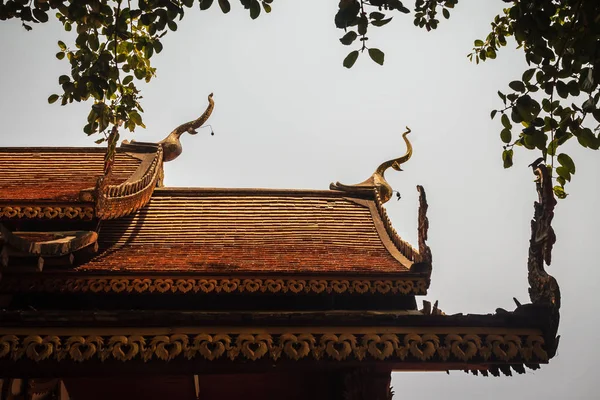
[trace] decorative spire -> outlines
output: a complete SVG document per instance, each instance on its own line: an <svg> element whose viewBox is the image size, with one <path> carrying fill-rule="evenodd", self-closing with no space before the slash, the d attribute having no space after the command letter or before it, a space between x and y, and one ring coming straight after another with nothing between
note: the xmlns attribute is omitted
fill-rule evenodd
<svg viewBox="0 0 600 400"><path fill-rule="evenodd" d="M402 171L401 164L405 163L411 158L413 151L412 145L406 136L412 131L408 126L402 136L406 144L407 150L403 156L382 163L368 179L360 183L353 185L345 185L338 182L330 184L330 189L356 193L369 192L376 189L383 203L387 202L392 196L393 189L385 179L384 175L386 170L390 168L390 167L398 171Z"/></svg>
<svg viewBox="0 0 600 400"><path fill-rule="evenodd" d="M187 132L193 136L197 133L196 129L200 128L209 118L214 108L213 93L208 96L209 105L203 114L198 118L180 125L176 128L163 140L158 143L163 149L163 159L165 163L178 157L182 152L182 146L180 142L180 137L183 133Z"/></svg>

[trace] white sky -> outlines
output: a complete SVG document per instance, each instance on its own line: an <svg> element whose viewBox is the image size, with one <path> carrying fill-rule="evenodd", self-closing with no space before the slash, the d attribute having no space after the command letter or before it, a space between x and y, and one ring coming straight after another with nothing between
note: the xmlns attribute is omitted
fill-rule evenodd
<svg viewBox="0 0 600 400"><path fill-rule="evenodd" d="M430 241L435 261L428 300L438 300L445 313L493 313L497 306L513 310L512 297L528 302L526 263L530 221L536 194L528 164L538 156L517 148L515 167L503 171L501 160L500 121L490 121L489 111L501 104L496 92L524 71L524 59L511 42L495 61L476 66L466 60L474 39L486 36L492 18L504 3L462 0L449 21L443 21L437 31L428 33L413 26L411 16L396 15L392 23L371 33L370 45L386 52L386 64L381 68L363 53L352 70L342 68L342 60L351 49L338 43L342 34L333 23L337 0L277 1L273 5L273 12L253 22L237 3L229 15L223 16L216 5L207 13L189 9L177 32L165 36L164 51L153 59L159 75L143 92L144 120L149 129L136 132L136 140L159 141L179 124L194 118L205 109L207 93L215 92L216 109L210 121L217 135L201 130L199 136L183 136L184 154L165 168L167 186L305 188L327 189L330 182L357 183L368 177L379 163L406 152L400 135L407 124L413 131L414 156L401 172L388 172L391 185L402 193L402 201L392 200L386 205L394 225L403 237L416 244L417 183L424 185L429 198ZM453 399L596 398L599 352L596 335L600 322L595 294L600 291L600 275L597 248L600 231L600 191L596 174L600 166L597 154L573 144L568 147L577 165L577 173L567 190L572 196L558 204L554 225L558 238L550 271L559 281L563 297L559 355L541 370L510 378L481 378L461 373L395 373L393 383L397 398L426 399ZM82 131L89 105L49 106L45 99L58 90L57 77L68 71L68 62L55 60L56 40L69 38L56 23L37 26L27 33L14 21L0 23L0 116L2 120L1 146L94 146Z"/></svg>

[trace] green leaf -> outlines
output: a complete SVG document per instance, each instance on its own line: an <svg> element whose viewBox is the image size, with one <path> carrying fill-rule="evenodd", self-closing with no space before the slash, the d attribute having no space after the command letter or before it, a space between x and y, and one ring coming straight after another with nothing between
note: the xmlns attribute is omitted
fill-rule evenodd
<svg viewBox="0 0 600 400"><path fill-rule="evenodd" d="M532 68L525 71L522 76L522 80L525 82L529 82L535 73L536 72L536 68Z"/></svg>
<svg viewBox="0 0 600 400"><path fill-rule="evenodd" d="M571 174L567 168L563 166L559 166L561 167L557 167L556 170L557 174L565 180L567 181L571 181Z"/></svg>
<svg viewBox="0 0 600 400"><path fill-rule="evenodd" d="M500 134L501 140L505 143L510 143L512 139L511 130L506 128L502 130Z"/></svg>
<svg viewBox="0 0 600 400"><path fill-rule="evenodd" d="M449 9L443 8L442 12L444 17L444 18L449 19L450 17L450 12L447 10Z"/></svg>
<svg viewBox="0 0 600 400"><path fill-rule="evenodd" d="M33 9L32 13L36 20L43 23L47 22L49 18L48 17L47 13L39 9Z"/></svg>
<svg viewBox="0 0 600 400"><path fill-rule="evenodd" d="M593 97L589 97L582 105L582 110L587 113L593 113L593 112L596 108L596 103Z"/></svg>
<svg viewBox="0 0 600 400"><path fill-rule="evenodd" d="M218 0L218 3L222 11L222 12L226 14L230 12L231 8L231 6L228 0ZM264 10L268 13L270 11Z"/></svg>
<svg viewBox="0 0 600 400"><path fill-rule="evenodd" d="M371 23L373 26L380 27L385 25L391 21L392 19L392 17L389 17L391 18L380 20L372 21Z"/></svg>
<svg viewBox="0 0 600 400"><path fill-rule="evenodd" d="M352 31L348 31L343 37L339 39L342 44L346 45L350 45L357 37L358 36L356 32Z"/></svg>
<svg viewBox="0 0 600 400"><path fill-rule="evenodd" d="M266 13L270 13L272 9L270 5L266 3L263 2L262 4L263 8L264 9Z"/></svg>
<svg viewBox="0 0 600 400"><path fill-rule="evenodd" d="M55 94L53 94L48 97L48 102L49 104L53 104L55 102L59 99L59 95Z"/></svg>
<svg viewBox="0 0 600 400"><path fill-rule="evenodd" d="M369 55L373 61L374 61L380 65L383 65L385 56L383 52L380 50L376 48L370 48L368 51Z"/></svg>
<svg viewBox="0 0 600 400"><path fill-rule="evenodd" d="M61 75L58 80L58 83L62 85L68 82L70 82L70 77L66 75Z"/></svg>
<svg viewBox="0 0 600 400"><path fill-rule="evenodd" d="M568 86L564 82L559 80L559 81L556 82L556 90L559 96L563 98L567 98L569 94L569 90Z"/></svg>
<svg viewBox="0 0 600 400"><path fill-rule="evenodd" d="M568 195L564 190L564 188L560 186L554 186L553 189L555 195L560 199L565 199Z"/></svg>
<svg viewBox="0 0 600 400"><path fill-rule="evenodd" d="M491 119L493 120L498 111L499 110L492 110L490 114Z"/></svg>
<svg viewBox="0 0 600 400"><path fill-rule="evenodd" d="M511 149L507 150L504 150L502 154L502 156L503 164L504 168L510 168L513 164L513 158L512 160L513 154L513 150Z"/></svg>
<svg viewBox="0 0 600 400"><path fill-rule="evenodd" d="M480 47L484 45L484 42L483 41L478 39L474 41L474 46L476 47Z"/></svg>
<svg viewBox="0 0 600 400"><path fill-rule="evenodd" d="M210 8L213 2L213 0L199 0L199 6L201 10L206 10Z"/></svg>
<svg viewBox="0 0 600 400"><path fill-rule="evenodd" d="M61 52L56 53L56 58L60 60L64 59L65 55L65 53L61 51Z"/></svg>
<svg viewBox="0 0 600 400"><path fill-rule="evenodd" d="M355 63L358 57L359 53L356 49L355 51L350 52L346 57L343 62L343 66L347 68L351 68Z"/></svg>
<svg viewBox="0 0 600 400"><path fill-rule="evenodd" d="M64 42L60 41L58 41L58 45L61 50L65 51L67 48L67 47Z"/></svg>
<svg viewBox="0 0 600 400"><path fill-rule="evenodd" d="M562 153L558 155L557 159L559 163L567 169L570 173L575 174L576 170L575 165L571 157L564 153Z"/></svg>
<svg viewBox="0 0 600 400"><path fill-rule="evenodd" d="M509 87L514 90L520 92L525 92L525 86L523 82L519 81L513 81L509 83Z"/></svg>
<svg viewBox="0 0 600 400"><path fill-rule="evenodd" d="M167 24L168 28L172 31L176 31L178 27L175 21L168 21Z"/></svg>
<svg viewBox="0 0 600 400"><path fill-rule="evenodd" d="M253 0L250 4L250 17L253 19L255 19L259 17L261 10L260 4L257 0Z"/></svg>
<svg viewBox="0 0 600 400"><path fill-rule="evenodd" d="M135 111L131 111L129 114L129 118L136 124L138 125L142 125L142 119L139 113Z"/></svg>
<svg viewBox="0 0 600 400"><path fill-rule="evenodd" d="M122 80L123 85L127 85L131 82L133 81L133 76L129 75L127 75L123 80L123 82Z"/></svg>
<svg viewBox="0 0 600 400"><path fill-rule="evenodd" d="M502 114L501 121L502 125L507 129L511 129L512 128L512 124L511 124L509 119L507 115L506 114Z"/></svg>
<svg viewBox="0 0 600 400"><path fill-rule="evenodd" d="M384 18L386 16L383 13L379 12L372 12L369 14L369 18L376 20L380 20Z"/></svg>
<svg viewBox="0 0 600 400"><path fill-rule="evenodd" d="M506 101L507 101L506 95L502 93L499 91L498 90L498 95L502 100L505 105L506 105Z"/></svg>

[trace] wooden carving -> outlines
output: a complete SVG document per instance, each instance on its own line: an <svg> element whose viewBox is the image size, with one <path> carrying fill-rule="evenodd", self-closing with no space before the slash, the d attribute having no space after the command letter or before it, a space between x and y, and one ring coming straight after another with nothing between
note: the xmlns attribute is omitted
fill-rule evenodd
<svg viewBox="0 0 600 400"><path fill-rule="evenodd" d="M172 279L168 278L118 277L113 278L99 277L77 278L40 278L14 277L6 276L0 283L0 290L5 293L26 292L98 293L196 293L200 294L219 293L286 293L290 295L311 293L315 294L326 293L361 295L366 294L399 295L422 295L427 293L428 281L424 279L399 279L395 280L381 279L376 280L362 279L301 279L277 278L271 279L249 278L244 279L215 277L211 278L188 278Z"/></svg>
<svg viewBox="0 0 600 400"><path fill-rule="evenodd" d="M402 171L401 164L406 163L411 157L413 152L412 145L406 136L412 131L407 127L402 136L406 144L407 150L405 154L401 157L387 161L381 164L372 175L366 180L358 184L350 185L345 185L339 182L333 183L330 185L330 189L356 193L369 193L375 191L378 193L383 203L387 202L392 196L393 189L386 180L384 176L387 169L392 168L398 171Z"/></svg>
<svg viewBox="0 0 600 400"><path fill-rule="evenodd" d="M166 162L171 161L179 156L182 152L182 146L180 142L180 136L184 133L188 133L194 136L197 132L196 129L200 128L209 118L214 108L213 94L211 93L208 97L209 105L203 114L198 118L183 124L174 129L166 138L159 142L159 145L163 148L164 154L164 161Z"/></svg>
<svg viewBox="0 0 600 400"><path fill-rule="evenodd" d="M419 200L418 223L418 242L420 258L420 261L430 263L432 262L432 256L431 251L429 247L426 242L428 238L428 234L429 222L427 215L428 205L424 188L418 184L417 189L419 193Z"/></svg>
<svg viewBox="0 0 600 400"><path fill-rule="evenodd" d="M551 176L545 164L532 165L533 171L536 176L536 187L538 194L538 201L534 203L534 216L531 222L531 234L528 261L528 278L530 286L529 292L532 303L537 304L550 304L558 310L560 306L560 290L556 279L545 271L544 264L550 265L552 248L556 240L555 234L551 224L554 214L554 208L557 203L553 193Z"/></svg>
<svg viewBox="0 0 600 400"><path fill-rule="evenodd" d="M74 336L0 334L0 359L17 361L23 359L39 362L45 360L82 362L89 360L104 361L110 359L122 361L139 360L146 362L152 360L169 361L177 358L213 360L223 359L249 361L264 359L275 361L282 359L296 361L305 359L338 361L389 360L413 362L470 362L493 363L532 363L547 362L549 358L543 337L539 335L496 334L416 333L357 333L307 332L255 333L244 330L240 332L220 333L209 332L196 334L147 335L141 334L104 336L100 335Z"/></svg>

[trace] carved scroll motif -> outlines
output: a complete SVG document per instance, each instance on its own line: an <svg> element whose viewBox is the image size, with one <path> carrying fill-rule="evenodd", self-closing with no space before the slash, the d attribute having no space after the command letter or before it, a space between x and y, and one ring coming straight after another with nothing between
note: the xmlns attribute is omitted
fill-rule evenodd
<svg viewBox="0 0 600 400"><path fill-rule="evenodd" d="M10 335L0 336L0 359L11 359L15 361L23 359L39 362L44 360L81 362L96 359L103 361L110 359L125 361L139 359L145 362L153 360L168 361L178 358L214 360L223 359L255 361L261 359L279 360L286 359L295 361L305 359L342 361L349 360L386 360L430 362L466 362L471 361L505 363L534 363L545 362L549 359L543 337L536 335L493 334L475 335L417 333L401 334L302 333L288 332L277 334L243 332L227 334L223 333L180 334L147 336L143 335L125 335L103 336Z"/></svg>

